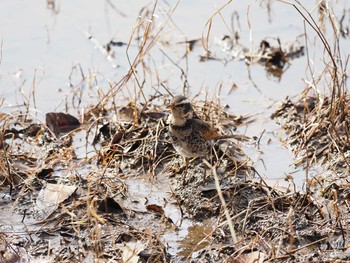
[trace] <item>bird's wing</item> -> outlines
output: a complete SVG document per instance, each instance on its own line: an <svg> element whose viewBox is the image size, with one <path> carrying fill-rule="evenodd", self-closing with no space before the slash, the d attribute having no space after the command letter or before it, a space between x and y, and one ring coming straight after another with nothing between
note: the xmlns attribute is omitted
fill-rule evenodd
<svg viewBox="0 0 350 263"><path fill-rule="evenodd" d="M202 136L205 140L212 140L217 138L220 136L218 132L208 124L200 119L194 118L192 119L193 123L193 129L200 132Z"/></svg>

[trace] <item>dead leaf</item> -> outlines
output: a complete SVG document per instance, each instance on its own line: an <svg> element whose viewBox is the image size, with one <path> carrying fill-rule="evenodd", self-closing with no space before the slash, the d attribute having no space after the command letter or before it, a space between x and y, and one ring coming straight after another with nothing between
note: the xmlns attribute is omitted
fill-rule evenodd
<svg viewBox="0 0 350 263"><path fill-rule="evenodd" d="M42 179L47 178L45 177L50 177L54 171L52 168L43 168L43 169L39 171L36 175L37 178Z"/></svg>
<svg viewBox="0 0 350 263"><path fill-rule="evenodd" d="M52 184L48 183L45 188L41 189L37 198L36 203L36 209L45 217L49 216L50 214L58 208L59 204L71 196L77 188L76 186L72 186L60 184Z"/></svg>
<svg viewBox="0 0 350 263"><path fill-rule="evenodd" d="M46 114L46 124L51 131L57 136L61 133L66 133L71 131L77 128L81 125L78 119L72 115L60 112L59 113L51 112Z"/></svg>
<svg viewBox="0 0 350 263"><path fill-rule="evenodd" d="M121 141L125 133L124 131L118 131L114 136L111 142L112 145L117 144Z"/></svg>
<svg viewBox="0 0 350 263"><path fill-rule="evenodd" d="M163 215L164 213L164 211L162 207L158 205L154 204L151 204L146 206L147 210L155 212L155 213Z"/></svg>
<svg viewBox="0 0 350 263"><path fill-rule="evenodd" d="M141 241L138 241L134 242L130 242L126 243L124 248L123 251L122 257L123 263L138 263L139 261L139 253L145 249L145 243L144 245Z"/></svg>
<svg viewBox="0 0 350 263"><path fill-rule="evenodd" d="M116 213L121 214L119 213L124 213L123 209L120 204L113 199L113 198L108 197L101 201L97 209L98 211L106 213Z"/></svg>
<svg viewBox="0 0 350 263"><path fill-rule="evenodd" d="M244 263L260 263L264 262L264 259L268 257L267 256L266 254L259 251L253 251L253 252L241 255L237 260L237 262Z"/></svg>

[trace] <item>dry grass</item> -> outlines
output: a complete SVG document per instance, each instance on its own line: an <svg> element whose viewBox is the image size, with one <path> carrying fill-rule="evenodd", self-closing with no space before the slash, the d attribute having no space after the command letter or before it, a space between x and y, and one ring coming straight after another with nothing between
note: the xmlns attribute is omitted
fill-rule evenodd
<svg viewBox="0 0 350 263"><path fill-rule="evenodd" d="M288 134L287 141L292 148L298 158L294 165L304 165L306 172L306 189L307 195L313 198L317 197L318 202L323 206L322 213L329 219L325 222L337 230L339 236L338 243L335 247L342 248L348 247L349 223L346 215L349 211L349 195L347 190L348 184L346 176L349 172L349 126L350 122L349 113L349 106L350 98L347 92L347 71L349 55L342 54L341 33L340 29L341 22L334 14L329 2L320 1L316 7L319 12L319 21L299 3L292 5L304 19L306 28L310 27L316 34L323 46L324 52L323 64L324 68L319 75L312 68L309 46L306 50L309 62L308 69L311 79L306 82L308 86L298 100L294 102L288 99L272 117L279 118ZM309 169L316 165L322 165L325 172L309 177ZM333 37L333 42L329 42L325 35L325 30L331 30ZM321 93L321 86L326 86L325 92ZM331 205L326 204L331 200ZM308 33L305 40L309 38Z"/></svg>
<svg viewBox="0 0 350 263"><path fill-rule="evenodd" d="M345 167L350 168L347 156L349 141L349 132L348 127L350 123L348 102L350 98L347 93L346 72L349 56L344 57L342 50L340 41L341 35L339 29L339 22L329 6L321 2L315 8L319 9L320 15L323 18L320 26L315 18L300 4L291 4L300 14L304 19L306 26L309 25L317 35L324 48L325 56L323 62L325 67L319 76L314 72L311 65L311 59L308 55L308 70L312 79L306 81L308 86L300 97L298 102L294 103L290 101L286 102L281 108L273 117L284 115L287 119L284 126L290 135L290 142L300 159L296 164L306 163L311 164L318 163L327 164L330 168ZM324 34L325 27L332 30L334 38L332 44L328 41ZM321 93L321 85L326 86L325 94ZM311 52L307 49L307 55Z"/></svg>
<svg viewBox="0 0 350 263"><path fill-rule="evenodd" d="M171 17L179 1L168 11L162 25L155 27L155 11L159 4L157 0L153 5L147 6L140 11L126 48L129 67L128 72L119 81L110 83L109 91L97 93L98 102L94 105L87 107L83 113L83 125L77 130L56 136L43 124L38 123L30 113L35 104L35 76L30 96L24 98L25 105L23 114L0 114L0 189L14 199L9 203L15 205L17 214L26 225L19 231L12 229L0 233L0 259L28 257L43 257L57 262L80 261L88 259L117 262L130 260L148 262L170 262L170 257L161 235L169 229L174 232L179 226L164 212L167 203L174 202L197 223L210 221L212 229L197 243L207 243L196 255L196 259L191 259L192 253L185 255L185 261L228 262L262 258L275 261L296 260L300 261L342 258L342 250L348 247L348 235L349 185L346 179L330 182L325 178L309 178L306 193L285 193L269 187L262 178L251 178L255 172L241 149L241 142L248 138L237 136L238 140L228 141L216 146L213 157L205 167L200 159L194 160L186 177L187 183L182 185L184 175L177 172L182 160L174 151L167 138L167 114L163 109L172 94L160 79L157 66L153 59L152 50L161 39L167 26L172 23ZM327 41L321 27L300 4L292 4L316 33L323 44L327 55L324 61L325 68L321 76L316 76L309 65L311 80L301 99L302 103L287 102L275 116L291 117L285 127L290 133L290 142L300 158L299 163L306 163L306 170L314 163L327 163L331 167L348 167L349 123L349 99L346 93L346 76L347 58L341 59L337 22L328 8L322 6L322 11L335 33L336 37L332 47ZM233 134L237 126L246 125L252 121L248 116L235 116L224 110L218 98L212 99L207 96L196 96L193 101L198 115L216 127L221 134ZM127 180L131 178L144 179L154 182L165 174L170 178L173 199L164 200L164 207L130 198ZM77 187L76 191L59 204L56 210L42 218L36 209L36 199L39 192L48 184L63 184ZM80 112L84 95L82 87L86 85L91 88L97 81L93 75L86 75L77 64L72 70L71 76L77 74L81 80L72 86L72 93L65 99L66 110ZM209 53L209 39L213 19L233 1L228 1L209 18L202 39L204 48ZM127 198L148 208L142 211L122 205ZM178 66L183 84L183 93L188 92L187 70ZM323 80L330 86L329 94L321 95L317 87ZM151 95L146 94L146 89L156 76L157 81ZM314 185L322 186L316 199L310 187ZM168 53L161 51L172 64L179 65ZM131 58L130 49L137 43L137 55ZM56 11L55 1L48 1L48 8ZM75 139L82 142L83 146L77 146ZM188 49L182 60L187 61ZM4 204L2 213L10 206ZM11 251L10 255L6 255L5 251Z"/></svg>

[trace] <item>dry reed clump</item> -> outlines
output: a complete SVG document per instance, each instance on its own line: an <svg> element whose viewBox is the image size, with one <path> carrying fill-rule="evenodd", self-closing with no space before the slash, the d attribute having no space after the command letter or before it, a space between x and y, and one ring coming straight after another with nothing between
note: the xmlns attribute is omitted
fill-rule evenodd
<svg viewBox="0 0 350 263"><path fill-rule="evenodd" d="M126 170L133 171L133 174L148 173L155 175L159 165L167 159L170 154L165 132L165 120L166 116L160 107L140 106L136 106L132 101L128 105L117 108L117 119L113 119L107 116L105 123L102 119L100 127L94 137L94 143L100 143L104 146L99 155L99 163L105 166L117 168L115 169L123 174Z"/></svg>
<svg viewBox="0 0 350 263"><path fill-rule="evenodd" d="M169 141L167 130L167 123L168 113L164 113L164 103L160 106L154 106L150 105L137 107L133 102L128 105L117 110L118 119L115 123L110 121L102 126L95 137L94 142L98 141L106 147L100 152L99 163L115 167L121 171L125 169L138 173L142 172L154 175L158 173L169 171L169 163L173 164L175 160L179 159ZM212 102L203 102L205 103L195 105L197 114L202 118L209 121L209 115L212 123L218 130L222 134L232 134L236 127L247 123L247 117L235 116L230 114L217 104ZM235 156L243 155L243 153L238 145L231 142L231 146L235 148ZM234 162L234 157L225 156L227 162ZM237 135L237 140L246 140L247 138ZM107 135L109 131L113 131L113 135ZM227 168L231 165L227 163ZM178 169L172 170L177 171Z"/></svg>
<svg viewBox="0 0 350 263"><path fill-rule="evenodd" d="M328 4L322 3L319 6L320 16L322 16L322 26L319 26L310 13L300 5L293 5L316 34L323 45L324 51L324 68L321 75L317 76L311 69L311 64L307 65L312 77L307 87L298 101L294 102L288 99L280 107L272 116L272 118L279 118L279 121L287 132L289 137L287 141L292 147L298 159L295 163L296 165L305 164L308 170L309 165L320 164L325 165L326 169L334 171L334 173L348 173L349 169L349 126L350 122L349 113L349 104L350 98L346 91L346 70L348 58L343 58L340 40L340 34L337 27L339 23L331 8ZM334 33L333 43L330 44L324 34L325 27ZM326 85L326 89L325 94L321 94L319 86Z"/></svg>
<svg viewBox="0 0 350 263"><path fill-rule="evenodd" d="M294 224L300 220L305 226L301 229L296 228L300 223L289 230L290 240L291 244L302 244L298 248L287 246L286 255L275 258L282 260L286 257L301 261L320 260L349 259L348 246L348 234L349 222L347 218L350 197L348 189L349 184L346 178L350 168L349 163L350 150L349 145L349 126L350 122L349 107L350 98L346 91L346 71L348 56L344 59L341 52L340 35L337 27L338 21L331 8L326 3L321 1L319 6L323 25L319 26L310 13L300 4L292 4L316 34L324 47L324 69L319 77L312 69L312 65L308 64L311 80L307 80L308 87L297 101L287 99L271 117L279 122L287 133L286 143L290 145L297 158L295 165L304 165L306 172L306 192L305 197L310 204L306 207L316 208L314 213L310 213L293 205ZM324 34L325 27L334 33L334 43L330 44ZM317 166L322 166L323 172L309 177L311 168ZM321 94L320 85L327 85L325 94ZM295 237L298 233L304 235L301 239ZM308 57L310 53L308 46L305 51ZM299 216L304 215L304 220ZM285 221L285 225L291 224ZM271 226L273 230L276 226Z"/></svg>
<svg viewBox="0 0 350 263"><path fill-rule="evenodd" d="M350 120L348 113L342 114L341 110L338 106L337 113L332 113L332 106L329 98L325 97L320 101L314 97L308 97L308 98L296 103L289 101L283 103L280 109L274 113L273 118L281 117L283 124L283 128L288 132L288 138L287 142L291 145L293 150L298 157L295 165L305 164L306 162L310 165L320 164L324 165L329 170L348 171L349 167L349 156L350 152L349 143L349 132L348 127ZM345 95L345 105L350 102L350 97ZM347 106L344 107L345 112L348 112Z"/></svg>
<svg viewBox="0 0 350 263"><path fill-rule="evenodd" d="M329 3L320 2L317 6L319 9L319 21L322 22L320 26L310 13L300 4L291 4L305 20L305 23L311 27L323 46L325 67L317 77L310 64L311 59L308 57L309 62L307 68L311 75L311 79L307 80L308 86L303 93L299 101L293 102L288 99L272 116L272 118L281 117L283 125L289 136L288 142L293 146L293 149L299 158L295 165L303 163L312 164L326 164L329 169L345 168L347 172L350 167L348 158L349 152L349 132L348 128L350 123L349 112L349 102L350 98L346 91L346 80L347 76L346 71L348 57L343 57L338 26L340 22L334 13L332 8ZM330 44L324 33L326 29L334 33L333 43ZM320 89L320 85L326 85L326 92L322 96ZM309 49L305 51L309 55ZM304 37L308 38L307 33Z"/></svg>
<svg viewBox="0 0 350 263"><path fill-rule="evenodd" d="M280 122L288 135L286 141L291 147L297 158L295 165L304 165L306 172L306 192L309 198L316 199L324 217L324 224L331 232L326 235L322 247L332 250L334 252L325 251L324 258L333 259L331 258L349 259L348 246L348 234L349 222L347 217L350 207L349 183L347 177L350 168L349 163L350 150L349 145L349 126L350 122L349 107L350 97L347 93L346 72L348 57L343 58L337 19L328 4L323 3L319 6L322 17L323 28L329 23L327 28L334 33L334 41L331 45L324 35L324 29L317 25L311 14L301 8L294 6L316 33L321 41L324 48L324 68L321 75L317 76L311 69L311 64L308 65L312 78L308 83L308 87L297 101L286 100L272 116ZM321 166L324 172L312 175L311 179L309 175L310 167ZM325 93L321 94L319 86L327 85Z"/></svg>

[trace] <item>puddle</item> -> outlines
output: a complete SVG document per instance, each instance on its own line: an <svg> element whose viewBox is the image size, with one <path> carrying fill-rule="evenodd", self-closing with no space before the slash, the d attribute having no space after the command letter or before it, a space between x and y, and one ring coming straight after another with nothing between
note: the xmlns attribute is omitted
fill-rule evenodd
<svg viewBox="0 0 350 263"><path fill-rule="evenodd" d="M177 253L177 256L179 256L186 260L187 257L191 257L191 255L197 251L206 247L210 244L210 237L214 229L212 226L198 225L194 225L187 228L187 235L181 240L179 241L181 250Z"/></svg>
<svg viewBox="0 0 350 263"><path fill-rule="evenodd" d="M192 227L194 223L188 218L188 215L182 212L177 204L177 200L172 195L170 182L166 175L158 175L157 178L130 178L126 180L128 191L128 197L122 203L123 207L142 213L140 215L135 217L137 224L140 228L144 228L148 227L157 232L162 232L161 236L161 240L166 244L168 253L175 256L181 248L181 244L179 244L179 240L182 240L187 235L189 231L188 229ZM152 215L148 215L147 205L156 205L162 207L165 217L171 220L171 224L159 225L161 224L161 220L152 219Z"/></svg>
<svg viewBox="0 0 350 263"><path fill-rule="evenodd" d="M180 210L176 204L176 200L171 195L170 181L168 179L165 175L157 175L157 178L147 178L147 175L135 178L130 178L126 179L127 189L127 198L123 201L123 205L127 208L142 212L146 212L147 210L146 206L150 204L154 204L162 207L164 211L166 217L170 218L173 223L177 226L181 224L182 217Z"/></svg>
<svg viewBox="0 0 350 263"><path fill-rule="evenodd" d="M27 216L26 215L26 210L18 211L14 210L13 202L9 196L9 195L1 193L0 212L0 239L2 244L8 243L12 245L8 246L0 246L0 261L4 260L6 262L28 262L29 258L23 245L28 242L28 237L33 233L40 229L40 227L34 225L36 220Z"/></svg>
<svg viewBox="0 0 350 263"><path fill-rule="evenodd" d="M202 249L210 244L210 236L214 229L213 222L207 221L199 224L189 218L187 213L183 214L182 213L174 198L171 194L171 187L169 179L164 175L159 175L154 180L146 177L142 178L130 178L126 180L128 191L128 198L123 201L121 205L125 208L142 213L142 217L137 218L137 225L140 227L150 227L154 232L162 231L161 240L166 244L168 253L174 256L184 259L190 256L198 250ZM150 217L144 214L147 210L146 205L153 204L160 206L164 209L164 216L171 219L173 226L168 226L163 230L159 221L150 221Z"/></svg>

